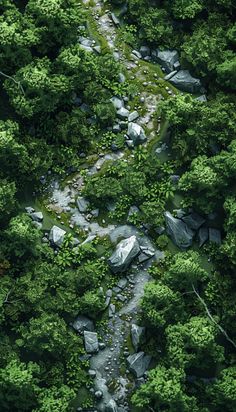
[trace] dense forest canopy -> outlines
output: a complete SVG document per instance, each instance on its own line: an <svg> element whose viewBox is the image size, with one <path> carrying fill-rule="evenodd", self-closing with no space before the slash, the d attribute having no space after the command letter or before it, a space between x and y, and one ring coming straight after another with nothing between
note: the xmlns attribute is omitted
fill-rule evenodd
<svg viewBox="0 0 236 412"><path fill-rule="evenodd" d="M152 280L145 285L138 322L146 327L146 336L139 349L152 357L151 369L138 384L127 386L128 399L122 411L205 412L236 412L236 406L236 162L235 123L236 46L235 0L176 0L170 1L138 0L99 2L99 14L93 1L63 0L1 0L0 5L0 320L1 324L0 369L0 410L4 412L64 412L96 410L92 378L83 338L70 326L78 315L88 316L100 331L108 329L107 294L120 278L110 267L107 260L114 248L108 236L96 237L87 243L85 230L70 225L67 214L52 211L49 221L63 224L67 233L59 248L49 242L49 228L42 227L39 215L32 219L32 213L24 209L37 198L45 207L49 189L58 178L64 186L79 173L84 180L76 195L85 196L97 224L95 210L102 210L99 224L134 224L166 256L148 269ZM182 68L201 80L201 91L207 99L199 99L200 92L193 94L182 92L171 86L164 70L148 55L137 57L142 63L130 63L130 55L138 56L143 47L150 51L177 50ZM187 250L173 246L166 228L169 209L178 220L193 212L202 218L202 237L207 234L200 249L196 242ZM152 134L147 127L137 129L147 143L129 147L130 117L138 110L145 117L142 98L148 102L148 93L158 97L152 116ZM109 29L103 37L96 24L103 15L110 16L110 10L117 35L115 53L109 42ZM117 154L116 160L97 167L96 173L86 173L105 152ZM169 151L166 160L156 155L157 143L166 145ZM123 374L127 373L126 361L122 360ZM113 403L113 408L105 411L121 412ZM118 106L125 96L126 108ZM125 268L125 274L129 280L130 270ZM175 206L180 196L182 205Z"/></svg>

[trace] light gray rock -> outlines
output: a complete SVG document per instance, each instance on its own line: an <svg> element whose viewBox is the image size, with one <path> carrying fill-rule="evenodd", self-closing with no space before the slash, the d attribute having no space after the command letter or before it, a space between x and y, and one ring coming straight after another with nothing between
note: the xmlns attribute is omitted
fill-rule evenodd
<svg viewBox="0 0 236 412"><path fill-rule="evenodd" d="M98 54L101 54L101 46L98 45L93 48Z"/></svg>
<svg viewBox="0 0 236 412"><path fill-rule="evenodd" d="M64 240L66 233L66 231L57 226L54 225L50 231L49 238L49 239L53 245L60 247L62 244Z"/></svg>
<svg viewBox="0 0 236 412"><path fill-rule="evenodd" d="M96 332L84 331L84 338L85 348L86 352L90 354L93 353L97 353L99 349L98 338L97 334Z"/></svg>
<svg viewBox="0 0 236 412"><path fill-rule="evenodd" d="M131 206L128 212L128 218L132 217L134 214L138 214L140 213L140 209L136 206L135 205Z"/></svg>
<svg viewBox="0 0 236 412"><path fill-rule="evenodd" d="M122 120L128 119L129 115L129 111L126 108L122 107L117 111L117 115L119 119L120 118Z"/></svg>
<svg viewBox="0 0 236 412"><path fill-rule="evenodd" d="M220 230L213 228L209 228L209 241L220 245L221 243L221 234Z"/></svg>
<svg viewBox="0 0 236 412"><path fill-rule="evenodd" d="M92 369L89 369L88 373L90 377L95 378L96 376L96 371Z"/></svg>
<svg viewBox="0 0 236 412"><path fill-rule="evenodd" d="M171 84L172 84L177 88L183 91L185 91L191 93L197 93L201 90L202 86L200 80L196 78L192 77L188 70L181 70L178 72L169 80Z"/></svg>
<svg viewBox="0 0 236 412"><path fill-rule="evenodd" d="M141 46L140 49L140 53L143 58L146 58L144 57L150 56L151 52L149 47L147 46Z"/></svg>
<svg viewBox="0 0 236 412"><path fill-rule="evenodd" d="M177 70L175 70L171 72L164 77L164 80L168 81L170 79L177 73Z"/></svg>
<svg viewBox="0 0 236 412"><path fill-rule="evenodd" d="M93 40L92 40L88 38L86 38L82 36L80 36L79 39L79 43L85 46L89 46L88 47L93 45Z"/></svg>
<svg viewBox="0 0 236 412"><path fill-rule="evenodd" d="M144 337L145 331L145 327L141 327L136 324L133 323L131 326L131 333L132 343L135 350L136 351L138 350L142 339Z"/></svg>
<svg viewBox="0 0 236 412"><path fill-rule="evenodd" d="M114 304L110 304L109 306L108 313L110 318L113 317L116 311L116 308Z"/></svg>
<svg viewBox="0 0 236 412"><path fill-rule="evenodd" d="M136 111L134 111L130 113L128 119L129 122L133 122L135 120L139 117L139 113Z"/></svg>
<svg viewBox="0 0 236 412"><path fill-rule="evenodd" d="M30 218L31 217L33 221L38 222L42 222L43 220L43 213L41 212L34 212L30 214Z"/></svg>
<svg viewBox="0 0 236 412"><path fill-rule="evenodd" d="M175 70L177 66L173 66L178 62L179 58L178 53L176 50L167 50L163 51L157 50L156 53L156 60L160 65L164 67L167 73L169 73Z"/></svg>
<svg viewBox="0 0 236 412"><path fill-rule="evenodd" d="M171 213L167 211L167 212L164 213L166 224L167 233L170 236L172 240L178 247L182 249L186 249L192 245L192 241L194 236L194 232L188 227L186 223L179 219L173 217Z"/></svg>
<svg viewBox="0 0 236 412"><path fill-rule="evenodd" d="M121 278L123 279L120 279L117 285L120 289L124 289L126 287L127 283L128 282L126 278Z"/></svg>
<svg viewBox="0 0 236 412"><path fill-rule="evenodd" d="M126 270L129 266L135 257L140 253L140 249L138 241L136 236L132 236L119 242L114 253L112 255L108 260L108 263L111 269L114 273L122 272Z"/></svg>
<svg viewBox="0 0 236 412"><path fill-rule="evenodd" d="M132 52L131 52L136 58L141 59L142 57L141 53L140 52L136 50L132 50Z"/></svg>
<svg viewBox="0 0 236 412"><path fill-rule="evenodd" d="M77 200L77 206L79 210L81 213L85 213L88 209L89 205L89 201L83 197L78 197Z"/></svg>
<svg viewBox="0 0 236 412"><path fill-rule="evenodd" d="M85 316L81 315L79 315L72 324L72 326L77 332L81 333L85 331L88 331L93 332L94 330L94 325L93 321L89 318Z"/></svg>
<svg viewBox="0 0 236 412"><path fill-rule="evenodd" d="M29 206L30 207L25 207L25 210L27 214L31 214L35 212L35 209Z"/></svg>
<svg viewBox="0 0 236 412"><path fill-rule="evenodd" d="M202 102L207 102L207 98L205 94L204 95L200 95L200 96L195 98L195 100Z"/></svg>
<svg viewBox="0 0 236 412"><path fill-rule="evenodd" d="M114 399L111 399L108 403L105 408L105 412L118 412L118 407Z"/></svg>
<svg viewBox="0 0 236 412"><path fill-rule="evenodd" d="M128 366L131 372L138 378L142 377L148 368L151 360L151 356L147 355L146 356L144 352L139 352L132 355L131 355L127 358Z"/></svg>
<svg viewBox="0 0 236 412"><path fill-rule="evenodd" d="M94 394L96 399L101 399L103 395L102 391L98 390L97 392L96 390Z"/></svg>
<svg viewBox="0 0 236 412"><path fill-rule="evenodd" d="M119 73L118 78L119 83L125 83L126 79L124 74L123 73Z"/></svg>
<svg viewBox="0 0 236 412"><path fill-rule="evenodd" d="M120 25L120 22L117 16L113 13L111 13L111 17L114 24L118 26Z"/></svg>
<svg viewBox="0 0 236 412"><path fill-rule="evenodd" d="M145 133L143 129L140 125L136 123L130 122L128 125L128 134L129 138L133 141L133 143L135 146L141 144L146 141L146 138Z"/></svg>
<svg viewBox="0 0 236 412"><path fill-rule="evenodd" d="M117 110L122 109L120 108L124 107L124 103L123 99L120 98L116 96L113 96L111 99L111 101L114 106Z"/></svg>
<svg viewBox="0 0 236 412"><path fill-rule="evenodd" d="M187 224L190 229L197 230L205 223L205 219L197 213L194 212L188 215L183 217L182 220Z"/></svg>
<svg viewBox="0 0 236 412"><path fill-rule="evenodd" d="M43 229L42 228L42 223L37 221L34 221L32 222L35 227L39 230Z"/></svg>
<svg viewBox="0 0 236 412"><path fill-rule="evenodd" d="M203 244L207 241L209 236L208 231L209 230L205 227L201 228L200 228L198 233L199 247L203 246Z"/></svg>
<svg viewBox="0 0 236 412"><path fill-rule="evenodd" d="M80 43L80 48L81 48L85 51L90 53L93 52L93 48L92 47L81 44Z"/></svg>
<svg viewBox="0 0 236 412"><path fill-rule="evenodd" d="M92 216L94 217L98 217L99 215L99 209L95 209L91 211Z"/></svg>
<svg viewBox="0 0 236 412"><path fill-rule="evenodd" d="M121 131L121 126L119 124L115 124L115 126L114 124L112 129L114 133L120 133Z"/></svg>

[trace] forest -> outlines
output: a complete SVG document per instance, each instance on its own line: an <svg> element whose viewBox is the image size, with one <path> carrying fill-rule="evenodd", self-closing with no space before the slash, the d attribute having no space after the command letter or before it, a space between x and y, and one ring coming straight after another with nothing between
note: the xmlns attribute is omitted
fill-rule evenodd
<svg viewBox="0 0 236 412"><path fill-rule="evenodd" d="M5 412L208 412L236 412L236 110L236 54L235 0L0 0L0 323L0 411Z"/></svg>

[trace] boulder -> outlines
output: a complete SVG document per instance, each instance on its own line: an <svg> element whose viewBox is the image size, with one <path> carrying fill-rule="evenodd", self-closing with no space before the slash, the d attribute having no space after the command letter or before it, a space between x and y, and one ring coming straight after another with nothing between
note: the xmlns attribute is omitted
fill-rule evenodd
<svg viewBox="0 0 236 412"><path fill-rule="evenodd" d="M209 236L208 231L209 230L205 227L201 228L200 228L198 233L199 247L203 246L203 244L207 241Z"/></svg>
<svg viewBox="0 0 236 412"><path fill-rule="evenodd" d="M41 212L33 212L30 214L30 218L31 217L33 221L38 222L42 222L43 220L43 213Z"/></svg>
<svg viewBox="0 0 236 412"><path fill-rule="evenodd" d="M140 125L136 123L130 122L128 125L128 131L127 133L129 137L133 142L133 143L135 146L141 144L146 141L146 138L145 133L143 129Z"/></svg>
<svg viewBox="0 0 236 412"><path fill-rule="evenodd" d="M194 212L188 215L183 217L182 219L188 226L190 228L194 230L198 230L205 222L205 219L197 213Z"/></svg>
<svg viewBox="0 0 236 412"><path fill-rule="evenodd" d="M27 214L31 214L36 211L35 210L35 209L29 206L30 207L25 207L25 210Z"/></svg>
<svg viewBox="0 0 236 412"><path fill-rule="evenodd" d="M133 122L135 120L139 117L139 113L136 111L134 111L130 113L128 119L129 122Z"/></svg>
<svg viewBox="0 0 236 412"><path fill-rule="evenodd" d="M94 326L93 321L89 318L85 316L81 315L79 315L72 324L72 326L77 332L81 333L85 331L90 331L90 332L94 331Z"/></svg>
<svg viewBox="0 0 236 412"><path fill-rule="evenodd" d="M131 355L127 358L128 366L131 372L138 378L142 377L148 368L151 360L151 356L147 355L146 356L144 352L139 352L132 355Z"/></svg>
<svg viewBox="0 0 236 412"><path fill-rule="evenodd" d="M110 304L109 307L108 311L109 315L109 318L113 317L115 313L116 309L114 304Z"/></svg>
<svg viewBox="0 0 236 412"><path fill-rule="evenodd" d="M179 58L178 53L176 50L167 50L163 51L157 50L156 52L156 56L155 60L163 67L164 67L167 73L170 73L176 69L176 68L180 66L175 64L179 62Z"/></svg>
<svg viewBox="0 0 236 412"><path fill-rule="evenodd" d="M128 119L129 115L129 111L126 108L122 107L117 111L117 115L119 119L120 117L120 119L124 120Z"/></svg>
<svg viewBox="0 0 236 412"><path fill-rule="evenodd" d="M54 225L50 231L49 238L49 239L53 245L60 247L62 244L64 240L66 233L66 231L57 226Z"/></svg>
<svg viewBox="0 0 236 412"><path fill-rule="evenodd" d="M118 412L118 408L116 403L114 399L111 399L108 403L105 408L105 412Z"/></svg>
<svg viewBox="0 0 236 412"><path fill-rule="evenodd" d="M126 79L124 74L123 73L119 73L118 78L119 83L125 83Z"/></svg>
<svg viewBox="0 0 236 412"><path fill-rule="evenodd" d="M136 206L135 205L131 206L128 212L128 218L132 217L133 215L138 214L140 213L140 209Z"/></svg>
<svg viewBox="0 0 236 412"><path fill-rule="evenodd" d="M97 334L96 332L84 331L84 338L85 348L86 352L90 354L91 353L97 353L99 349L98 338Z"/></svg>
<svg viewBox="0 0 236 412"><path fill-rule="evenodd" d="M192 241L194 236L194 232L187 226L187 224L180 219L176 218L173 217L171 213L167 211L164 214L165 217L167 234L171 237L172 241L180 248L182 249L186 249L192 245Z"/></svg>
<svg viewBox="0 0 236 412"><path fill-rule="evenodd" d="M84 198L85 197L78 197L77 200L77 206L80 212L83 213L87 211L89 206L89 201Z"/></svg>
<svg viewBox="0 0 236 412"><path fill-rule="evenodd" d="M213 228L209 228L209 241L220 245L221 243L221 234L220 230Z"/></svg>
<svg viewBox="0 0 236 412"><path fill-rule="evenodd" d="M122 272L126 270L129 266L133 260L140 252L139 242L138 241L136 236L132 236L119 242L114 253L112 255L108 260L108 263L111 269L114 273Z"/></svg>
<svg viewBox="0 0 236 412"><path fill-rule="evenodd" d="M111 13L111 17L114 24L116 25L120 25L120 22L117 16L113 13Z"/></svg>
<svg viewBox="0 0 236 412"><path fill-rule="evenodd" d="M120 98L116 96L113 96L111 99L111 101L114 106L117 110L122 109L120 108L124 107L124 103L123 99Z"/></svg>
<svg viewBox="0 0 236 412"><path fill-rule="evenodd" d="M183 91L185 91L191 93L198 93L201 89L202 88L200 80L196 78L192 77L188 70L181 70L178 72L169 80L171 84L172 84L177 88Z"/></svg>
<svg viewBox="0 0 236 412"><path fill-rule="evenodd" d="M202 102L207 102L207 98L205 94L201 95L195 98L195 100Z"/></svg>
<svg viewBox="0 0 236 412"><path fill-rule="evenodd" d="M151 50L150 52L150 48L147 46L141 46L140 49L140 53L143 58L148 57L146 56L150 56Z"/></svg>
<svg viewBox="0 0 236 412"><path fill-rule="evenodd" d="M164 77L164 80L168 81L169 80L177 73L177 70L175 70L171 72Z"/></svg>
<svg viewBox="0 0 236 412"><path fill-rule="evenodd" d="M85 51L89 52L89 53L93 52L93 48L89 46L83 45L85 44L80 44L80 48L81 48Z"/></svg>
<svg viewBox="0 0 236 412"><path fill-rule="evenodd" d="M138 350L142 339L145 333L145 327L141 327L135 324L132 324L131 327L131 333L132 343L135 350L136 351Z"/></svg>

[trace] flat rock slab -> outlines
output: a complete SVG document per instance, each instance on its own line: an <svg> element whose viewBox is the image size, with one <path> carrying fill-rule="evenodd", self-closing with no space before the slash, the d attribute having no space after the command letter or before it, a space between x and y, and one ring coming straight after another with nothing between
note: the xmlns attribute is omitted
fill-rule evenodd
<svg viewBox="0 0 236 412"><path fill-rule="evenodd" d="M136 351L137 351L140 345L141 341L144 336L145 332L145 327L138 326L138 325L133 323L131 326L131 333L132 343L135 350Z"/></svg>
<svg viewBox="0 0 236 412"><path fill-rule="evenodd" d="M177 88L183 91L185 91L191 93L196 93L200 92L201 88L202 88L200 80L196 78L192 77L188 70L181 70L178 72L169 80L171 84L172 84Z"/></svg>
<svg viewBox="0 0 236 412"><path fill-rule="evenodd" d="M147 355L146 356L144 352L139 352L132 355L131 355L127 358L128 366L131 372L138 378L142 377L148 368L151 360L151 356Z"/></svg>
<svg viewBox="0 0 236 412"><path fill-rule="evenodd" d="M221 243L221 234L220 230L212 228L209 228L209 241L220 245Z"/></svg>
<svg viewBox="0 0 236 412"><path fill-rule="evenodd" d="M205 219L203 217L196 213L192 213L186 216L182 217L182 220L187 224L190 229L197 230L205 223Z"/></svg>
<svg viewBox="0 0 236 412"><path fill-rule="evenodd" d="M96 332L84 331L84 338L85 348L86 352L90 354L93 353L97 353L99 349L98 338L97 334Z"/></svg>

